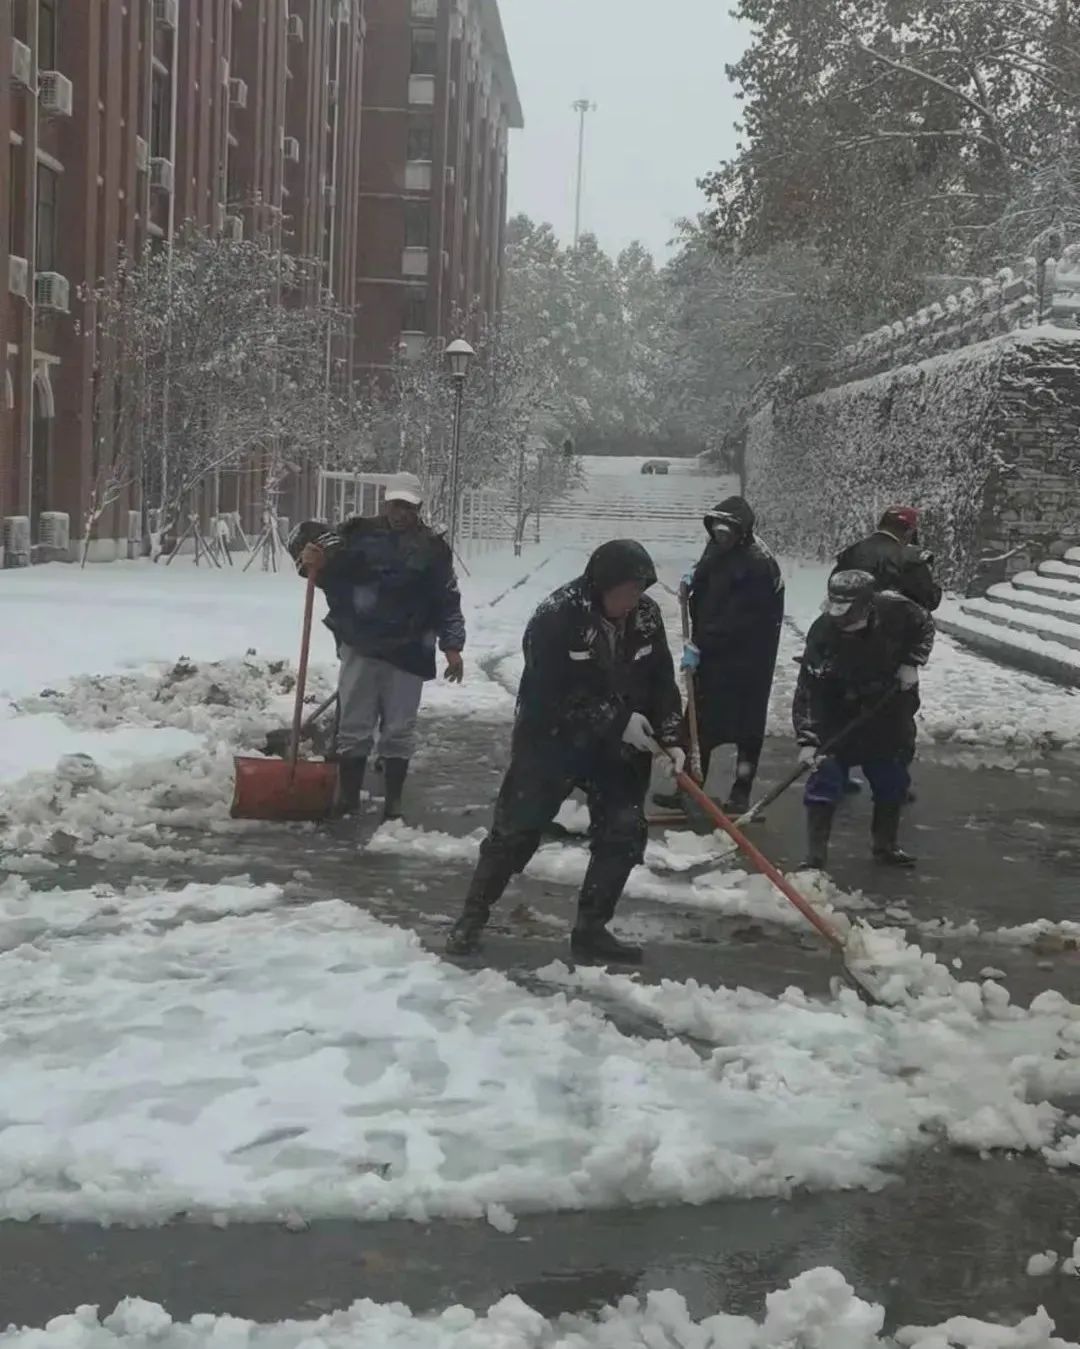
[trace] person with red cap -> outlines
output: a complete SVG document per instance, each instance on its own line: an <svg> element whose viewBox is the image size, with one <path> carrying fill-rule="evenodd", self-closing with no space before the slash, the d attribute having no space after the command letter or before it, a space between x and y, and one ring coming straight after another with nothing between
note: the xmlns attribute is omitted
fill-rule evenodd
<svg viewBox="0 0 1080 1349"><path fill-rule="evenodd" d="M903 596L931 614L940 606L943 591L933 575L933 555L918 545L919 511L912 506L892 506L885 511L875 532L840 553L832 575L856 571L871 574L877 592L893 592ZM845 769L843 787L847 793L858 793L860 786ZM906 761L910 765L915 756L915 734L912 720L912 735ZM914 795L909 791L907 800L914 801Z"/></svg>
<svg viewBox="0 0 1080 1349"><path fill-rule="evenodd" d="M933 555L918 546L919 512L911 506L894 506L885 511L875 532L844 550L838 557L834 573L858 570L873 575L877 591L893 591L906 597L931 614L940 606L943 591L933 576Z"/></svg>

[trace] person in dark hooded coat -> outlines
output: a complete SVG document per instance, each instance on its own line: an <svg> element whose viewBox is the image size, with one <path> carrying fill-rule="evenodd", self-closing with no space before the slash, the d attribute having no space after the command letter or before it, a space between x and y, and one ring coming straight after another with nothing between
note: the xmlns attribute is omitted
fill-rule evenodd
<svg viewBox="0 0 1080 1349"><path fill-rule="evenodd" d="M519 688L510 764L497 799L493 821L459 919L446 943L449 954L466 955L476 952L491 911L513 876L526 868L551 821L575 787L586 792L591 821L591 859L583 885L571 945L578 958L638 963L642 951L617 940L607 928L632 869L643 860L646 838L644 803L650 780L653 741L672 750L677 768L686 761L680 742L681 702L660 609L645 593L656 581L655 565L637 541L616 540L597 548L581 577L555 592L536 610L523 636L525 665Z"/></svg>
<svg viewBox="0 0 1080 1349"><path fill-rule="evenodd" d="M738 815L747 809L764 742L767 715L784 612L784 587L779 566L768 548L754 535L755 513L743 498L733 495L705 515L704 526L710 539L694 572L683 580L688 587L692 637L683 654L683 670L693 670L703 776L707 780L712 752L721 745L736 745L736 775L726 805ZM689 744L689 730L684 720L684 747ZM660 796L658 802L669 805L671 798Z"/></svg>

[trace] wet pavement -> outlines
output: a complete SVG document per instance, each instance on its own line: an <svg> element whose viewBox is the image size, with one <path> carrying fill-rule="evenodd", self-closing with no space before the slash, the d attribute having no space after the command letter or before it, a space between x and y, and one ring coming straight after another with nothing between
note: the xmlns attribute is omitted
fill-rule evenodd
<svg viewBox="0 0 1080 1349"><path fill-rule="evenodd" d="M133 1293L164 1304L175 1316L224 1311L263 1320L317 1315L363 1297L404 1301L420 1312L460 1301L479 1309L514 1291L547 1315L597 1307L628 1293L670 1286L685 1294L697 1316L721 1309L760 1314L763 1295L810 1266L835 1264L865 1297L884 1303L891 1323L933 1323L960 1312L1008 1321L1044 1302L1063 1333L1080 1333L1080 1285L1064 1276L1033 1280L1024 1273L1028 1256L1049 1247L1063 1253L1080 1233L1080 1175L1052 1170L1034 1157L978 1157L939 1148L912 1156L885 1190L750 1201L524 1218L509 1236L481 1223L318 1223L296 1234L278 1226L240 1224L221 1230L181 1222L151 1230L102 1229L91 1225L0 1224L0 1322L38 1324L83 1302L105 1307ZM868 859L868 800L851 799L837 823L832 872L843 889L861 889L882 908L905 909L915 926L944 918L978 923L982 936L921 941L974 977L987 965L998 967L1018 1002L1049 986L1080 1002L1080 954L998 945L986 934L1035 919L1080 918L1080 765L1067 761L993 767L932 753L917 766L918 803L909 812L906 838L923 863L915 874L882 872ZM467 865L359 852L357 844L375 828L372 816L359 827L316 832L274 828L246 840L252 877L289 883L295 903L336 896L413 927L438 950L469 878ZM625 928L648 937L650 958L643 977L745 985L775 994L791 983L824 994L836 965L812 934L719 917L694 907L688 890L686 904L628 901L619 914ZM471 719L427 721L428 745L410 785L409 816L418 826L463 836L484 825L506 756L507 729ZM542 997L552 992L533 973L566 953L565 934L575 903L572 889L527 878L515 883L493 925L485 959ZM153 876L174 886L235 875L236 837L202 839L204 865L79 866L64 884ZM755 830L758 843L781 864L796 865L802 851L802 812L794 791ZM791 742L768 744L762 780L779 776L790 764ZM636 1035L666 1035L654 1022L604 1007L619 1028Z"/></svg>

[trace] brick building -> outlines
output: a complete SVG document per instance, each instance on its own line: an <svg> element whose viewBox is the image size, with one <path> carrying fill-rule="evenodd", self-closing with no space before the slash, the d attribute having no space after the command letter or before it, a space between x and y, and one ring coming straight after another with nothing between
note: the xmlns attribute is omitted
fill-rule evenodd
<svg viewBox="0 0 1080 1349"><path fill-rule="evenodd" d="M369 371L389 367L398 351L416 353L429 338L443 339L456 331L462 315L493 315L500 295L506 207L508 130L522 127L522 113L496 0L367 0L368 28L361 139L360 186L365 225L360 241L357 286L357 361Z"/></svg>
<svg viewBox="0 0 1080 1349"><path fill-rule="evenodd" d="M64 542L54 512L68 515L72 542L78 539L94 474L97 357L92 306L85 289L113 269L120 251L138 252L152 239L165 246L184 222L239 237L265 233L302 256L322 259L323 281L338 305L358 315L349 349L327 352L328 376L342 377L386 358L407 333L444 333L454 306L493 308L498 293L505 200L506 130L522 121L495 0L0 0L0 53L12 76L0 85L0 135L10 146L0 183L0 347L0 519L27 517L35 546ZM257 462L215 484L215 504L251 514L257 494ZM138 491L98 527L91 556L112 557L127 549L128 508L141 505ZM421 268L419 212L428 218L426 257ZM9 546L6 565L24 561ZM8 545L24 535L8 526Z"/></svg>

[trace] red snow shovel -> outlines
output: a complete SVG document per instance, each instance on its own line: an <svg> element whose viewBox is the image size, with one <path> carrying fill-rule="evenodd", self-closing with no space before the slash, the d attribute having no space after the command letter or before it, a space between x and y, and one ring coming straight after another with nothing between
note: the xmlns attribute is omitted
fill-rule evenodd
<svg viewBox="0 0 1080 1349"><path fill-rule="evenodd" d="M316 575L312 570L308 577L290 749L287 760L243 757L234 759L235 785L231 814L233 818L267 821L320 821L331 815L337 792L337 764L322 761L300 760L299 756L314 604Z"/></svg>
<svg viewBox="0 0 1080 1349"><path fill-rule="evenodd" d="M714 823L730 837L754 868L769 880L815 929L818 933L841 957L841 975L865 1003L872 1006L882 1005L879 999L847 965L847 949L845 941L836 928L811 905L686 772L675 772L676 783ZM671 753L654 743L653 750L654 754L665 759L674 766Z"/></svg>

